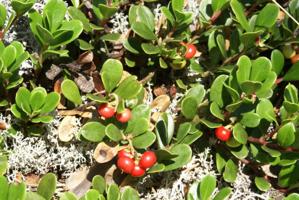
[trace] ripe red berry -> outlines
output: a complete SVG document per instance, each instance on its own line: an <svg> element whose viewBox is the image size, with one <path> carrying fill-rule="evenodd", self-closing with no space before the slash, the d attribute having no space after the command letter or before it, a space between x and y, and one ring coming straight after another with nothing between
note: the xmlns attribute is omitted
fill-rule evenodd
<svg viewBox="0 0 299 200"><path fill-rule="evenodd" d="M292 55L291 60L292 64L294 64L298 62L299 60L299 54L297 54L293 56Z"/></svg>
<svg viewBox="0 0 299 200"><path fill-rule="evenodd" d="M133 171L135 164L134 165L134 160L128 157L120 157L119 159L118 157L117 163L117 167L123 171L124 172L129 174Z"/></svg>
<svg viewBox="0 0 299 200"><path fill-rule="evenodd" d="M141 157L141 158L139 162L139 166L145 169L150 168L157 162L157 158L154 152L152 151L146 151Z"/></svg>
<svg viewBox="0 0 299 200"><path fill-rule="evenodd" d="M186 50L185 57L187 59L192 59L195 55L197 51L196 46L192 44L186 44L185 48L186 46Z"/></svg>
<svg viewBox="0 0 299 200"><path fill-rule="evenodd" d="M118 154L118 158L124 157L128 157L131 158L132 156L132 154L125 149L123 149L119 151Z"/></svg>
<svg viewBox="0 0 299 200"><path fill-rule="evenodd" d="M127 109L125 109L122 113L118 113L116 114L116 118L119 122L124 123L128 122L131 118L131 110Z"/></svg>
<svg viewBox="0 0 299 200"><path fill-rule="evenodd" d="M135 165L131 173L131 176L136 177L140 177L144 175L145 173L145 169L141 168L139 165Z"/></svg>
<svg viewBox="0 0 299 200"><path fill-rule="evenodd" d="M231 135L231 131L223 126L220 126L222 127L218 127L215 131L215 134L218 139L222 141L226 141L230 139Z"/></svg>
<svg viewBox="0 0 299 200"><path fill-rule="evenodd" d="M105 118L109 118L113 117L116 111L114 110L116 109L110 106L106 103L105 104L101 104L98 109L98 111L99 115L100 115Z"/></svg>

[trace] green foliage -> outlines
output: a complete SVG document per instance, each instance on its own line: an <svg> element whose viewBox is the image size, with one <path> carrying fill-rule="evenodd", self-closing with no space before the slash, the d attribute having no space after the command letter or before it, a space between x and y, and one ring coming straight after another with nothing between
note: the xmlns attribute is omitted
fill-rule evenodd
<svg viewBox="0 0 299 200"><path fill-rule="evenodd" d="M64 54L59 53L59 49L62 45L66 45L78 38L81 33L83 29L83 25L81 21L74 19L69 21L65 20L65 16L67 9L65 3L61 0L49 0L43 10L43 14L39 14L36 10L29 11L30 25L31 31L33 32L34 36L39 43L42 49L42 54L39 56L43 59L46 58L42 57L51 54L57 54L64 57Z"/></svg>
<svg viewBox="0 0 299 200"><path fill-rule="evenodd" d="M19 70L21 66L22 62L23 62L29 58L29 54L26 50L25 52L23 45L19 42L14 41L9 45L5 47L3 43L1 41L0 44L0 76L1 86L6 90L8 90L16 87L23 82L23 78L19 75Z"/></svg>
<svg viewBox="0 0 299 200"><path fill-rule="evenodd" d="M53 116L49 115L51 111L55 110L60 100L60 95L54 92L48 94L45 89L41 87L37 87L30 91L24 87L20 87L16 94L15 100L15 104L11 105L11 111L15 117L25 122L31 121L33 123L49 123L53 120Z"/></svg>
<svg viewBox="0 0 299 200"><path fill-rule="evenodd" d="M193 183L189 189L187 196L187 200L199 200L197 199L207 200L211 199L216 200L224 200L229 198L231 192L231 188L227 187L225 187L219 190L219 192L215 194L213 194L214 190L216 189L216 177L211 175L205 175L207 176L203 177L201 181L197 181Z"/></svg>

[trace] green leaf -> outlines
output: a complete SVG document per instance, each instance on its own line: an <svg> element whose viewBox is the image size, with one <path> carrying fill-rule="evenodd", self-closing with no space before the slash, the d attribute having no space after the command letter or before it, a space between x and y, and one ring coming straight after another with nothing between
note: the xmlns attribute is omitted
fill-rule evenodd
<svg viewBox="0 0 299 200"><path fill-rule="evenodd" d="M283 166L278 175L278 186L283 187L287 187L298 182L299 170L299 168L298 163L295 163L295 164L284 167Z"/></svg>
<svg viewBox="0 0 299 200"><path fill-rule="evenodd" d="M133 137L137 136L147 131L148 130L150 125L148 120L145 118L139 118L135 120L135 125L132 131L132 133L131 131Z"/></svg>
<svg viewBox="0 0 299 200"><path fill-rule="evenodd" d="M130 38L126 39L123 43L123 47L124 45L125 49L134 54L139 54L141 51L142 50L141 47L140 43L137 39L133 38Z"/></svg>
<svg viewBox="0 0 299 200"><path fill-rule="evenodd" d="M23 87L20 87L16 94L15 101L16 101L16 105L23 111L29 115L32 112L30 107L30 103L29 101L31 93L30 92L27 88Z"/></svg>
<svg viewBox="0 0 299 200"><path fill-rule="evenodd" d="M238 123L234 125L233 130L233 135L236 140L237 141L242 144L246 144L247 142L247 140L248 136L246 131L240 123Z"/></svg>
<svg viewBox="0 0 299 200"><path fill-rule="evenodd" d="M3 51L1 57L2 57L3 65L8 68L12 65L16 58L16 48L14 46L10 45L11 46L7 46Z"/></svg>
<svg viewBox="0 0 299 200"><path fill-rule="evenodd" d="M198 105L196 98L192 97L186 97L186 99L185 97L181 103L181 109L182 109L181 111L184 116L188 119L193 119L197 113L197 109Z"/></svg>
<svg viewBox="0 0 299 200"><path fill-rule="evenodd" d="M236 180L237 176L238 169L234 162L230 159L231 160L228 160L225 166L224 172L223 173L223 177L226 182L232 183Z"/></svg>
<svg viewBox="0 0 299 200"><path fill-rule="evenodd" d="M4 5L0 3L0 29L2 29L5 23L6 19L7 13L6 9Z"/></svg>
<svg viewBox="0 0 299 200"><path fill-rule="evenodd" d="M107 194L107 200L120 200L120 192L118 186L116 184L112 184L108 187Z"/></svg>
<svg viewBox="0 0 299 200"><path fill-rule="evenodd" d="M42 107L40 112L41 114L45 114L53 111L58 105L60 101L60 96L59 94L55 92L52 92L48 94L45 99L45 103Z"/></svg>
<svg viewBox="0 0 299 200"><path fill-rule="evenodd" d="M137 17L135 22L138 21L143 23L152 31L156 30L155 29L155 17L149 8L143 5L138 5L137 12Z"/></svg>
<svg viewBox="0 0 299 200"><path fill-rule="evenodd" d="M116 7L107 6L103 4L99 4L98 7L99 10L101 14L100 20L107 19L109 19L111 17L117 12L118 8Z"/></svg>
<svg viewBox="0 0 299 200"><path fill-rule="evenodd" d="M39 183L38 187L37 188L37 193L43 197L47 200L53 199L52 198L56 190L56 186L57 182L55 174L51 173L49 173L42 177L42 178Z"/></svg>
<svg viewBox="0 0 299 200"><path fill-rule="evenodd" d="M131 187L130 186L126 186L128 187L125 187L123 192L121 196L121 199L124 200L139 200L139 196L138 192Z"/></svg>
<svg viewBox="0 0 299 200"><path fill-rule="evenodd" d="M63 95L69 100L75 104L78 105L82 104L82 101L80 93L78 88L75 82L71 80L67 79L66 79L62 82L61 86L61 90Z"/></svg>
<svg viewBox="0 0 299 200"><path fill-rule="evenodd" d="M31 9L32 5L33 6L35 2L35 0L12 0L11 5L15 12L16 12L17 16L21 16L22 15Z"/></svg>
<svg viewBox="0 0 299 200"><path fill-rule="evenodd" d="M166 164L164 161L163 164L165 164L165 168L164 171L169 171L180 168L186 164L191 160L192 152L192 151L189 145L183 144L178 144L173 146L169 149L172 154L177 155L177 156L169 160L167 160Z"/></svg>
<svg viewBox="0 0 299 200"><path fill-rule="evenodd" d="M1 187L0 194L0 199L6 200L8 198L9 186L8 181L7 183L6 177L2 176L0 176L0 189Z"/></svg>
<svg viewBox="0 0 299 200"><path fill-rule="evenodd" d="M18 184L12 183L14 184L10 184L8 193L8 197L7 200L25 200L26 196L26 187L25 183L16 183Z"/></svg>
<svg viewBox="0 0 299 200"><path fill-rule="evenodd" d="M72 19L76 19L81 21L83 25L83 29L88 32L91 32L92 30L92 28L91 28L89 20L81 10L75 7L68 7L68 12Z"/></svg>
<svg viewBox="0 0 299 200"><path fill-rule="evenodd" d="M272 69L277 75L278 76L279 76L284 66L285 59L284 56L281 51L280 51L276 49L272 51L271 55Z"/></svg>
<svg viewBox="0 0 299 200"><path fill-rule="evenodd" d="M45 198L41 196L37 193L31 192L27 192L26 196L26 200L45 200Z"/></svg>
<svg viewBox="0 0 299 200"><path fill-rule="evenodd" d="M216 195L213 200L224 200L228 199L228 198L232 191L232 189L228 187L224 187L226 188L222 188Z"/></svg>
<svg viewBox="0 0 299 200"><path fill-rule="evenodd" d="M295 193L293 193L289 195L286 197L282 199L284 200L299 200L299 194Z"/></svg>
<svg viewBox="0 0 299 200"><path fill-rule="evenodd" d="M152 132L149 131L145 133L133 138L132 142L134 147L140 149L147 148L152 145L155 141L156 139L156 135Z"/></svg>
<svg viewBox="0 0 299 200"><path fill-rule="evenodd" d="M221 173L226 164L226 160L224 159L222 155L217 152L216 155L216 164L217 170L220 174Z"/></svg>
<svg viewBox="0 0 299 200"><path fill-rule="evenodd" d="M141 90L142 88L141 84L137 81L135 76L129 76L120 83L118 87L115 91L115 95L116 94L120 97L124 99L131 99L136 98L136 97Z"/></svg>
<svg viewBox="0 0 299 200"><path fill-rule="evenodd" d="M79 20L71 20L69 21L64 21L62 22L60 28L59 26L59 30L53 33L54 39L51 43L51 47L54 48L56 48L62 45L65 45L70 43L79 37L79 36L83 30L83 25L81 21Z"/></svg>
<svg viewBox="0 0 299 200"><path fill-rule="evenodd" d="M179 11L183 11L184 5L184 0L173 0L171 1L172 7L172 9L175 10Z"/></svg>
<svg viewBox="0 0 299 200"><path fill-rule="evenodd" d="M219 106L219 107L223 107L224 103L223 102L222 96L223 86L224 82L227 80L228 76L226 75L219 75L214 81L212 84L210 91L210 99L212 102L216 102Z"/></svg>
<svg viewBox="0 0 299 200"><path fill-rule="evenodd" d="M5 174L8 167L8 161L6 156L2 155L0 155L0 176L1 176ZM0 137L0 143L2 142Z"/></svg>
<svg viewBox="0 0 299 200"><path fill-rule="evenodd" d="M60 0L49 0L45 6L43 10L43 16L47 18L43 20L46 20L48 24L50 32L53 32L58 29L58 28L61 24L61 23L64 19L67 9L65 4L64 1Z"/></svg>
<svg viewBox="0 0 299 200"><path fill-rule="evenodd" d="M243 159L247 157L249 153L249 151L246 145L241 145L241 146L231 149L231 153L237 158L239 159Z"/></svg>
<svg viewBox="0 0 299 200"><path fill-rule="evenodd" d="M276 5L272 3L269 3L261 10L256 19L256 26L266 27L267 28L271 28L276 22L278 16L279 10L279 9Z"/></svg>
<svg viewBox="0 0 299 200"><path fill-rule="evenodd" d="M142 46L143 51L147 54L151 55L153 54L157 54L161 52L161 51L159 47L154 45L150 43L142 43L141 48Z"/></svg>
<svg viewBox="0 0 299 200"><path fill-rule="evenodd" d="M123 136L120 130L113 124L108 124L110 125L106 126L105 131L106 135L112 140L116 142L118 142L123 139Z"/></svg>
<svg viewBox="0 0 299 200"><path fill-rule="evenodd" d="M174 17L167 7L163 6L161 7L161 11L163 14L165 16L172 26L173 26L175 22L175 18Z"/></svg>
<svg viewBox="0 0 299 200"><path fill-rule="evenodd" d="M101 142L105 136L105 126L98 122L86 122L88 123L84 124L82 128L80 129L79 134L83 136L86 140L93 142Z"/></svg>
<svg viewBox="0 0 299 200"><path fill-rule="evenodd" d="M110 93L117 85L120 81L123 73L123 67L121 62L115 59L109 59L103 64L101 72L101 77L106 91Z"/></svg>
<svg viewBox="0 0 299 200"><path fill-rule="evenodd" d="M291 67L286 73L283 78L284 81L295 81L299 80L299 77L297 75L299 72L299 62L298 62L293 65Z"/></svg>
<svg viewBox="0 0 299 200"><path fill-rule="evenodd" d="M176 135L178 137L176 137L178 142L182 140L190 131L192 126L192 124L188 122L183 122L185 123L181 123L179 127Z"/></svg>
<svg viewBox="0 0 299 200"><path fill-rule="evenodd" d="M259 190L266 192L266 191L270 189L271 185L267 180L262 177L255 177L255 184Z"/></svg>
<svg viewBox="0 0 299 200"><path fill-rule="evenodd" d="M240 57L237 63L238 68L237 72L236 76L237 74L237 79L239 83L241 83L245 81L248 81L250 76L251 64L250 58L248 56L244 55Z"/></svg>
<svg viewBox="0 0 299 200"><path fill-rule="evenodd" d="M51 116L38 116L30 120L34 123L50 123L53 119L53 117Z"/></svg>
<svg viewBox="0 0 299 200"><path fill-rule="evenodd" d="M281 127L278 131L277 136L278 143L282 146L287 147L291 145L295 142L295 134L296 130L294 124L291 122L289 122Z"/></svg>
<svg viewBox="0 0 299 200"><path fill-rule="evenodd" d="M108 33L110 34L106 34L102 36L101 37L102 40L107 41L114 42L119 40L121 36L121 34L117 33Z"/></svg>
<svg viewBox="0 0 299 200"><path fill-rule="evenodd" d="M216 187L216 178L214 176L210 175L206 175L202 180L200 184L200 199L204 200L208 200L211 199L211 196Z"/></svg>
<svg viewBox="0 0 299 200"><path fill-rule="evenodd" d="M245 31L249 32L250 30L251 29L249 24L246 18L243 6L242 5L238 0L231 0L230 3L231 7L233 11L236 16L237 20L241 25Z"/></svg>
<svg viewBox="0 0 299 200"><path fill-rule="evenodd" d="M213 116L219 118L217 119L222 119L220 120L224 121L224 115L222 114L222 110L221 110L216 102L212 102L210 105L210 111Z"/></svg>
<svg viewBox="0 0 299 200"><path fill-rule="evenodd" d="M76 195L70 192L66 192L61 195L60 200L77 200L77 199Z"/></svg>
<svg viewBox="0 0 299 200"><path fill-rule="evenodd" d="M106 186L106 182L104 178L102 176L98 175L97 175L93 177L92 182L92 188L98 191L100 194L104 194Z"/></svg>
<svg viewBox="0 0 299 200"><path fill-rule="evenodd" d="M276 121L276 117L272 103L267 99L261 99L258 105L257 106L256 112L261 118L265 119L270 122L274 122L273 121L277 123Z"/></svg>
<svg viewBox="0 0 299 200"><path fill-rule="evenodd" d="M41 87L36 87L38 88L34 88L31 92L30 99L29 98L31 108L33 112L35 112L39 110L44 104L47 96L47 93L45 89Z"/></svg>
<svg viewBox="0 0 299 200"><path fill-rule="evenodd" d="M277 150L271 149L264 145L260 147L272 157L280 157L281 156L281 152Z"/></svg>
<svg viewBox="0 0 299 200"><path fill-rule="evenodd" d="M99 195L100 195L98 191L93 189L89 189L86 193L84 197L84 200L98 200L99 199Z"/></svg>
<svg viewBox="0 0 299 200"><path fill-rule="evenodd" d="M251 112L246 112L248 113L244 113L242 114L242 118L240 122L240 123L247 127L254 128L252 127L257 127L260 123L260 116L258 114Z"/></svg>
<svg viewBox="0 0 299 200"><path fill-rule="evenodd" d="M212 0L212 8L214 12L219 11L221 10L224 5L228 2L230 1L227 0Z"/></svg>
<svg viewBox="0 0 299 200"><path fill-rule="evenodd" d="M104 96L100 95L87 94L86 97L91 100L101 104L104 103L108 103L107 97L106 99Z"/></svg>
<svg viewBox="0 0 299 200"><path fill-rule="evenodd" d="M146 27L148 26L141 22L137 22L133 23L131 27L133 31L141 37L147 40L156 40L157 38L155 34L150 30L150 28Z"/></svg>

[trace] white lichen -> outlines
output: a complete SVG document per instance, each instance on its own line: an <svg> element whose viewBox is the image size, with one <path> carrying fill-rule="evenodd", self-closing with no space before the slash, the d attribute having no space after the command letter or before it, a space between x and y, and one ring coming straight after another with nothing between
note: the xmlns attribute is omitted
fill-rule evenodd
<svg viewBox="0 0 299 200"><path fill-rule="evenodd" d="M174 97L171 101L170 105L169 106L166 111L166 113L168 113L172 115L172 117L174 117L175 118L178 114L178 105L182 99L185 95L182 93L177 92Z"/></svg>
<svg viewBox="0 0 299 200"><path fill-rule="evenodd" d="M200 6L201 0L188 0L188 2L185 8L185 11L192 13L193 16L192 17L193 20L192 25L196 26L198 24L200 15Z"/></svg>
<svg viewBox="0 0 299 200"><path fill-rule="evenodd" d="M129 29L128 26L129 28L128 16L126 15L122 12L116 12L113 17L110 21L112 23L112 27L111 32L114 33L119 33L123 35L126 35Z"/></svg>
<svg viewBox="0 0 299 200"><path fill-rule="evenodd" d="M11 182L15 179L17 174L21 174L24 175L32 173L39 175L51 172L59 174L66 177L80 167L92 164L91 154L92 156L94 147L81 141L68 144L61 143L58 138L57 129L60 123L60 119L59 117L47 126L47 131L43 136L37 137L26 137L21 133L19 132L15 135L7 136L7 143L8 143L6 151L9 152L9 172L8 176ZM75 127L77 132L80 127ZM78 119L78 125L81 126L81 124Z"/></svg>
<svg viewBox="0 0 299 200"><path fill-rule="evenodd" d="M157 175L157 176L162 179L158 181L157 188L152 187L156 181L152 179L154 179L158 177L152 176L154 178L147 177L141 182L137 186L142 197L140 198L143 200L183 200L185 196L185 190L187 186L192 184L193 182L201 179L208 174L216 175L217 174L214 168L214 162L210 153L210 149L206 148L203 152L197 153L193 156L191 161L185 166L180 170L173 171L164 173Z"/></svg>

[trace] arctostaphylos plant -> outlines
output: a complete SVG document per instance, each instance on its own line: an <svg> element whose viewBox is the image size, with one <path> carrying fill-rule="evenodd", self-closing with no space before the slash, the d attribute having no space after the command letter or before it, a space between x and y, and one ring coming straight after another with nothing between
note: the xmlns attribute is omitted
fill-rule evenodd
<svg viewBox="0 0 299 200"><path fill-rule="evenodd" d="M50 56L54 55L63 57L67 56L69 51L66 49L60 48L70 43L79 37L83 29L83 24L78 20L66 20L65 17L67 11L67 7L64 1L60 0L49 0L43 9L43 13L41 14L35 10L31 10L29 13L30 23L30 27L33 34L35 38L38 42L40 46L40 52L37 59L38 61L38 66L42 67L44 60Z"/></svg>
<svg viewBox="0 0 299 200"><path fill-rule="evenodd" d="M3 199L12 199L16 198L22 200L30 200L34 199L43 200L48 200L52 199L57 196L56 191L57 182L57 178L53 173L48 173L41 178L38 183L36 192L27 192L26 188L26 184L24 182L18 183L8 183L5 177L1 176L0 181L1 190L0 197ZM124 188L121 193L119 187L115 184L106 184L105 180L102 176L98 175L93 178L91 188L85 193L81 197L77 197L74 193L70 192L65 192L60 194L58 199L63 200L76 200L80 198L82 200L91 200L101 199L99 200L111 199L131 200L132 198L138 200L139 196L138 192L132 188L128 186Z"/></svg>
<svg viewBox="0 0 299 200"><path fill-rule="evenodd" d="M55 92L47 93L45 89L41 87L37 87L30 91L24 87L20 87L16 94L15 100L15 104L11 105L11 112L19 121L18 126L19 124L20 128L27 132L29 131L29 134L41 134L40 131L43 123L50 123L53 119L51 112L55 110L60 100L60 95Z"/></svg>
<svg viewBox="0 0 299 200"><path fill-rule="evenodd" d="M0 91L1 96L0 99L0 106L4 106L8 105L11 97L9 95L8 90L9 90L16 87L23 82L23 78L19 75L19 70L21 66L22 62L23 62L29 58L29 53L25 51L23 45L19 42L13 42L9 45L5 47L5 45L0 40L0 82L1 80Z"/></svg>

